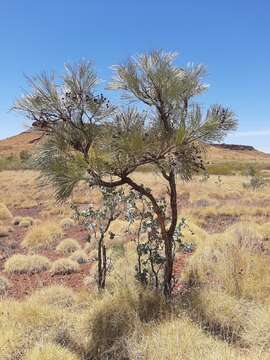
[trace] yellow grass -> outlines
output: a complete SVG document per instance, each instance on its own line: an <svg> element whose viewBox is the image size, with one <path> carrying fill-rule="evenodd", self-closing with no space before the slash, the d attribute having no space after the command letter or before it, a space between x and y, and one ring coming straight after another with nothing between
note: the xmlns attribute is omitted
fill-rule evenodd
<svg viewBox="0 0 270 360"><path fill-rule="evenodd" d="M181 278L193 284L182 303L182 299L171 309L165 308L154 293L141 292L134 278L134 269L137 262L136 244L130 241L131 235L125 233L126 223L121 219L115 222L111 229L117 236L116 241L105 240L113 266L107 280L107 291L100 295L96 293L95 273L96 261L91 266L90 273L85 275L85 283L89 290L73 291L63 286L57 285L39 289L28 298L18 301L10 300L6 296L0 302L0 359L24 360L26 356L50 356L66 358L73 355L82 360L87 352L98 359L102 353L105 358L120 359L122 355L132 359L235 360L269 360L270 286L269 266L270 246L270 233L269 210L270 196L269 185L255 192L242 186L247 179L242 176L222 176L222 185L218 184L216 176L211 176L207 182L201 182L198 175L189 184L177 179L177 187L180 194L179 207L179 218L186 217L188 226L183 229L183 242L195 244L195 251L187 260L187 266ZM15 231L25 235L21 244L31 251L47 249L59 256L56 249L62 235L69 236L69 228L73 226L72 213L68 205L55 206L51 187L41 190L37 186L37 173L33 171L0 172L0 199L16 214L16 209L40 206L39 225L35 222L28 230L17 228L23 217L0 219L1 225L9 230L11 220ZM81 270L78 263L95 259L97 255L95 244L86 243L83 249L76 248L63 253L70 258L59 259L52 265L51 275L68 273ZM4 270L8 272L9 285L13 287L11 272L30 274L35 271L42 271L30 255L17 254L7 259ZM153 188L153 193L158 196L167 196L166 186L162 178L150 173L138 172L132 176L139 182ZM97 207L101 198L80 183L73 199L85 204L93 201ZM8 238L1 239L9 245L14 241L13 232L8 232ZM124 250L118 253L114 248L116 244ZM46 258L46 269L50 269L50 264ZM136 232L136 223L130 230ZM183 314L183 303L187 305Z"/></svg>
<svg viewBox="0 0 270 360"><path fill-rule="evenodd" d="M70 256L70 259L79 263L80 264L87 263L89 261L89 257L84 250L80 250L80 249L76 251Z"/></svg>
<svg viewBox="0 0 270 360"><path fill-rule="evenodd" d="M58 345L51 343L47 343L49 344L41 345L37 345L32 349L28 352L24 358L24 360L64 360L62 359L69 360L80 360L80 359L77 355L66 349Z"/></svg>
<svg viewBox="0 0 270 360"><path fill-rule="evenodd" d="M0 296L1 296L5 295L7 291L10 287L11 285L8 279L3 276L0 276Z"/></svg>
<svg viewBox="0 0 270 360"><path fill-rule="evenodd" d="M77 240L70 238L65 238L67 239L63 239L56 248L56 250L60 253L65 254L63 255L68 255L76 251L81 249L81 248Z"/></svg>
<svg viewBox="0 0 270 360"><path fill-rule="evenodd" d="M50 270L53 275L62 274L64 275L67 274L73 273L79 271L79 267L78 263L70 259L66 258L61 258L55 261L54 261L51 267L51 270Z"/></svg>
<svg viewBox="0 0 270 360"><path fill-rule="evenodd" d="M61 285L55 285L53 286L47 287L41 288L43 289L38 290L31 295L31 301L41 306L46 305L50 305L59 307L64 308L70 307L75 304L76 298L76 296L72 289L65 287Z"/></svg>
<svg viewBox="0 0 270 360"><path fill-rule="evenodd" d="M208 360L263 360L267 360L267 355L253 354L245 354L223 342L209 336L199 327L195 325L188 319L182 318L160 323L141 334L140 340L128 340L128 347L131 360L141 359L154 360L159 359Z"/></svg>
<svg viewBox="0 0 270 360"><path fill-rule="evenodd" d="M48 270L50 267L50 263L49 259L44 256L36 255L26 255L16 254L12 256L5 262L4 267L5 271L9 273L27 273L29 274L36 273Z"/></svg>
<svg viewBox="0 0 270 360"><path fill-rule="evenodd" d="M0 204L0 220L8 220L12 219L12 215L11 213L5 204L1 203Z"/></svg>
<svg viewBox="0 0 270 360"><path fill-rule="evenodd" d="M22 246L33 250L44 249L50 248L55 244L56 240L62 236L62 230L59 224L52 222L47 222L40 225L34 225L26 234L22 242Z"/></svg>

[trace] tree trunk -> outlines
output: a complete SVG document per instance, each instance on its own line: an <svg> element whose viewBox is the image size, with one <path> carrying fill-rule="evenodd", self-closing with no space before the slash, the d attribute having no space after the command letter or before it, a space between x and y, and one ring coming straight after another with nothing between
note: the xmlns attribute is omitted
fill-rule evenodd
<svg viewBox="0 0 270 360"><path fill-rule="evenodd" d="M164 294L167 298L171 297L172 287L173 268L174 262L174 253L173 246L174 240L173 238L177 224L178 211L177 208L177 199L176 182L175 175L173 170L171 170L167 179L169 183L170 191L170 195L171 217L171 223L169 228L166 234L166 239L164 239L165 245L165 255L166 259L164 275Z"/></svg>
<svg viewBox="0 0 270 360"><path fill-rule="evenodd" d="M165 247L165 255L166 259L164 273L164 294L166 298L170 298L171 297L172 287L173 264L174 263L173 248L173 239L167 235L165 241L164 239Z"/></svg>
<svg viewBox="0 0 270 360"><path fill-rule="evenodd" d="M99 240L98 245L98 280L97 278L98 288L99 290L103 290L105 287L106 279L107 267L107 263L106 248L103 242L104 236L104 234L102 234Z"/></svg>

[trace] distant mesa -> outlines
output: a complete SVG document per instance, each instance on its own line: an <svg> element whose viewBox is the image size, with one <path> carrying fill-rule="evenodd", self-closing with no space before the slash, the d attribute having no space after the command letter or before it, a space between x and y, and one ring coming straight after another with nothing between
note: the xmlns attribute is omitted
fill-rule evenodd
<svg viewBox="0 0 270 360"><path fill-rule="evenodd" d="M207 158L212 161L216 162L217 161L221 162L224 161L239 160L244 161L259 161L257 160L269 161L270 155L257 150L253 146L232 144L224 144L211 144L207 153ZM40 131L30 129L16 135L0 141L0 157L15 156L20 156L21 151L32 151L34 147L40 143L43 133Z"/></svg>
<svg viewBox="0 0 270 360"><path fill-rule="evenodd" d="M210 145L219 148L231 150L239 150L246 151L256 151L256 149L252 146L246 145L228 144L223 143L221 144L212 144Z"/></svg>

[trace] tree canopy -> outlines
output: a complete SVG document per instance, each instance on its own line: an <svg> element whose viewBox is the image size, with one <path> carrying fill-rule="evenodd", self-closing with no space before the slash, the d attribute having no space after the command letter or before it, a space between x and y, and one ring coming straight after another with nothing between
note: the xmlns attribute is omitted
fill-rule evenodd
<svg viewBox="0 0 270 360"><path fill-rule="evenodd" d="M57 199L64 199L69 197L77 181L84 180L91 186L99 186L112 188L126 184L149 200L159 221L161 237L165 244L165 253L167 260L165 272L165 292L170 293L173 257L172 250L172 243L178 219L176 181L176 176L189 181L193 173L205 167L201 154L204 150L205 144L222 140L227 133L236 128L237 122L235 115L230 109L219 105L213 105L205 113L196 101L197 97L207 90L207 86L204 82L205 68L201 65L182 67L175 65L176 54L157 50L130 59L125 63L113 67L114 75L107 89L120 91L125 105L121 107L113 105L104 95L97 92L99 81L91 63L84 61L74 65L67 65L63 76L59 80L52 74L43 74L29 79L31 90L16 102L15 109L24 113L32 122L33 127L40 129L46 134L44 143L35 157L35 161L43 177L55 185ZM150 188L135 182L130 175L139 168L149 164L168 182L170 216L167 218Z"/></svg>

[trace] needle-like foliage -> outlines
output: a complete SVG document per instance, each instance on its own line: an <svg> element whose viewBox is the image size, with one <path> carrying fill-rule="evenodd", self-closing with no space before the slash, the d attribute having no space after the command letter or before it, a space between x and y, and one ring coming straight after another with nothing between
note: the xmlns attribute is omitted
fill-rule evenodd
<svg viewBox="0 0 270 360"><path fill-rule="evenodd" d="M188 181L194 173L205 167L201 156L205 144L214 141L221 141L228 132L235 129L237 122L234 114L231 110L215 104L205 113L195 101L208 87L203 81L206 69L201 65L191 65L185 68L175 65L176 54L159 51L153 51L130 59L125 63L113 67L115 75L109 85L109 89L121 91L123 98L131 103L125 108L116 108L101 94L96 93L98 79L90 63L86 62L66 66L64 76L59 81L52 75L43 74L29 80L32 90L16 102L15 109L24 113L31 119L34 127L44 131L45 135L44 143L36 156L35 160L44 177L55 185L57 198L62 199L69 197L77 181L84 180L91 186L114 188L125 184L150 201L159 223L161 237L164 242L165 256L166 260L164 274L164 294L170 296L173 264L172 240L176 230L178 215L177 204L176 175ZM129 176L137 169L150 163L163 177L168 184L170 221L151 191L143 185L137 183ZM134 106L134 101L142 103L140 109Z"/></svg>

